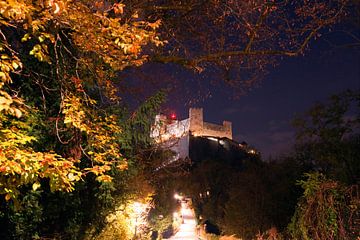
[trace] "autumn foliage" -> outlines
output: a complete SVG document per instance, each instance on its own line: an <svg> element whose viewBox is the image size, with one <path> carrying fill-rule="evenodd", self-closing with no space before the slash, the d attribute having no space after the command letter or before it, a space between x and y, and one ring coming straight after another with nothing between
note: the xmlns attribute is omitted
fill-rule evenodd
<svg viewBox="0 0 360 240"><path fill-rule="evenodd" d="M347 0L329 1L290 0L286 1L234 0L190 0L186 1L170 0L126 0L122 1L84 0L1 0L0 5L0 227L0 238L9 237L16 239L38 239L43 236L58 239L78 239L89 229L93 230L89 236L98 234L110 207L120 215L119 221L131 234L136 223L126 226L129 216L125 213L128 205L141 198L151 205L157 202L158 208L151 216L152 227L160 232L165 229L172 216L173 203L166 203L173 189L168 186L164 194L166 184L155 170L171 154L158 149L151 149L150 128L154 116L165 95L162 91L148 100L134 111L128 110L126 98L132 87L147 91L146 80L150 74L162 88L174 89L181 85L177 78L163 78L153 73L160 64L171 64L170 70L176 65L190 69L196 74L210 73L204 80L204 86L215 79L226 81L215 81L245 91L255 84L273 66L278 64L282 57L292 57L304 54L313 40L330 31L332 27L347 15L349 4ZM239 189L235 184L240 178L228 185L226 176L214 166L216 175L229 186L229 192L252 196L246 192L254 192L252 187ZM238 205L245 203L230 197L222 202L224 212L236 217ZM259 165L249 166L249 173L242 172L244 183L249 184L259 175L252 169L265 169L265 165L258 160ZM151 72L139 80L134 72L149 62ZM261 209L260 213L270 215L262 220L275 219L283 224L283 218L289 212L273 215ZM229 233L239 230L232 218L226 225ZM207 213L216 217L213 206L219 206L218 202L209 202ZM348 178L353 181L357 167L348 167ZM259 183L258 192L270 181ZM253 228L243 230L248 234L253 234ZM249 218L237 218L250 224ZM146 234L150 234L150 228L144 227ZM169 171L164 176L171 178ZM355 156L349 163L357 161ZM123 77L125 72L130 78Z"/></svg>
<svg viewBox="0 0 360 240"><path fill-rule="evenodd" d="M152 22L140 21L136 15L122 19L123 7L120 3L112 5L91 1L68 1L64 0L34 1L1 1L0 6L1 41L0 46L1 61L0 88L0 193L8 200L17 198L21 186L32 185L33 191L41 187L41 179L49 179L51 191L73 191L75 183L90 173L95 174L98 181L112 181L109 171L113 166L121 170L127 169L127 161L120 152L121 146L117 138L122 132L118 117L107 110L120 102L114 83L117 71L129 66L139 66L146 60L147 56L142 54L142 48L149 44L162 45L155 31L160 26L160 21Z"/></svg>

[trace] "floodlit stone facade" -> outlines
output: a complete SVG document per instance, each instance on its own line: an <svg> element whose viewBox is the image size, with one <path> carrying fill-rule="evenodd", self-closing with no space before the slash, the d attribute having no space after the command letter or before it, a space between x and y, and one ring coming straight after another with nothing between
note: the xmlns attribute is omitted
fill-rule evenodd
<svg viewBox="0 0 360 240"><path fill-rule="evenodd" d="M207 136L211 137L224 138L232 139L232 123L224 120L222 125L205 122L203 118L203 108L189 108L189 118L182 120L175 120L169 119L164 115L157 115L155 120L155 124L152 130L151 135L157 142L164 142L173 139L177 139L186 136L190 135L195 136Z"/></svg>
<svg viewBox="0 0 360 240"><path fill-rule="evenodd" d="M203 116L203 109L201 108L190 108L189 111L189 117L190 123L189 130L192 135L197 136L208 136L221 138L225 137L231 139L232 139L232 123L228 121L223 121L223 124L221 125L205 122L204 123Z"/></svg>
<svg viewBox="0 0 360 240"><path fill-rule="evenodd" d="M232 123L224 120L222 125L205 122L203 116L203 108L189 108L189 118L183 120L171 119L164 115L156 115L155 122L151 132L151 137L163 148L172 150L174 155L162 163L156 170L166 167L179 160L186 160L190 159L193 162L199 162L205 155L215 157L221 159L232 159L233 162L243 158L247 154L256 155L259 153L254 149L249 147L246 142L238 143L232 139Z"/></svg>

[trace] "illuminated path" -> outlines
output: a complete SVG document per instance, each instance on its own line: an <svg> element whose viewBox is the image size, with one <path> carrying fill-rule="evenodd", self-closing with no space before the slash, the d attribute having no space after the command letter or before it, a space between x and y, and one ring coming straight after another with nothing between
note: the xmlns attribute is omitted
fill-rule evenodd
<svg viewBox="0 0 360 240"><path fill-rule="evenodd" d="M196 233L196 223L193 211L189 208L184 205L182 207L182 215L185 223L181 224L179 231L171 238L168 240L198 240Z"/></svg>

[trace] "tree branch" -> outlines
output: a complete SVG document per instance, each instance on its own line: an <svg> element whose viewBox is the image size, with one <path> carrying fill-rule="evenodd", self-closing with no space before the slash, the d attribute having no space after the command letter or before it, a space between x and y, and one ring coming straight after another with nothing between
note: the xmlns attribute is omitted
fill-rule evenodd
<svg viewBox="0 0 360 240"><path fill-rule="evenodd" d="M221 59L226 57L241 56L262 56L260 55L269 56L271 55L276 56L287 56L291 57L296 56L302 53L310 41L315 35L324 25L321 25L311 31L301 44L298 49L294 50L250 50L251 42L249 42L247 46L244 50L234 51L227 51L211 53L192 58L188 58L179 56L155 56L150 59L155 62L164 63L176 63L184 66L188 66L193 67L202 62L215 62Z"/></svg>
<svg viewBox="0 0 360 240"><path fill-rule="evenodd" d="M154 56L151 60L156 62L163 63L176 63L182 65L193 66L199 63L204 62L214 62L220 59L225 57L240 56L245 56L268 55L277 55L290 56L294 56L298 55L301 51L301 49L295 51L272 50L244 51L246 50L236 51L228 51L206 54L208 55L204 55L191 59L187 58L178 56Z"/></svg>
<svg viewBox="0 0 360 240"><path fill-rule="evenodd" d="M248 43L246 47L245 48L245 52L249 52L252 44L256 36L257 32L262 24L267 15L269 11L269 5L265 5L263 10L257 21L253 31L252 32Z"/></svg>

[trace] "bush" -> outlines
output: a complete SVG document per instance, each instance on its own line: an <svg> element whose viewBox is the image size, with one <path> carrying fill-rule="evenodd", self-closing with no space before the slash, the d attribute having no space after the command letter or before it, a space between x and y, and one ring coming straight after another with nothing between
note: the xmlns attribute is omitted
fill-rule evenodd
<svg viewBox="0 0 360 240"><path fill-rule="evenodd" d="M304 190L303 196L299 200L297 208L291 222L287 228L292 239L311 240L340 240L355 239L359 237L358 232L360 228L360 215L359 211L360 203L358 191L358 187L343 187L339 182L328 179L321 173L316 172L304 174L308 179L298 182Z"/></svg>

